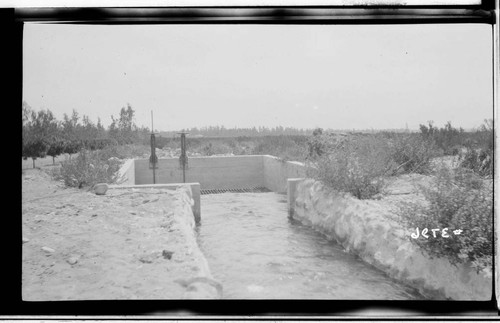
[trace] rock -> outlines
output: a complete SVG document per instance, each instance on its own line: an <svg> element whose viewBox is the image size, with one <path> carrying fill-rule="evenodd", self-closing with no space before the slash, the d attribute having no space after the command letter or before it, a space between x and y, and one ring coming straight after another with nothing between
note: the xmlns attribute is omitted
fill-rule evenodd
<svg viewBox="0 0 500 323"><path fill-rule="evenodd" d="M67 262L71 265L73 265L77 263L79 259L78 257L74 256L69 258L68 257Z"/></svg>
<svg viewBox="0 0 500 323"><path fill-rule="evenodd" d="M143 255L139 257L139 261L143 263L153 263L157 256L154 254L150 254L146 255Z"/></svg>
<svg viewBox="0 0 500 323"><path fill-rule="evenodd" d="M41 249L46 252L49 253L54 253L55 251L54 249L47 247L42 247Z"/></svg>
<svg viewBox="0 0 500 323"><path fill-rule="evenodd" d="M23 236L22 241L24 243L26 243L30 241L28 238L24 238Z"/></svg>
<svg viewBox="0 0 500 323"><path fill-rule="evenodd" d="M109 187L106 183L98 183L100 184L95 184L93 188L93 192L97 195L104 195L107 191Z"/></svg>
<svg viewBox="0 0 500 323"><path fill-rule="evenodd" d="M165 259L169 259L169 260L171 259L174 252L165 250L162 251L162 255Z"/></svg>

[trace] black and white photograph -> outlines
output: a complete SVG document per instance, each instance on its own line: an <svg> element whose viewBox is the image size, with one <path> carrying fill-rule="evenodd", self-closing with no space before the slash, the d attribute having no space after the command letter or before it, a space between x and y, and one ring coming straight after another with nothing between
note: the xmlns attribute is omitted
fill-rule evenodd
<svg viewBox="0 0 500 323"><path fill-rule="evenodd" d="M107 300L250 300L491 301L494 290L493 172L494 168L494 50L492 25L477 23L332 24L310 23L215 23L83 24L25 21L22 31L22 299L31 302Z"/></svg>

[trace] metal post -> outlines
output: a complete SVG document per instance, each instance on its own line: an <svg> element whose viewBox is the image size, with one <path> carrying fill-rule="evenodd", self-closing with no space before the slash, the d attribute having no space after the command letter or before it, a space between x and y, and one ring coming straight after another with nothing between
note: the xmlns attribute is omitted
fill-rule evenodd
<svg viewBox="0 0 500 323"><path fill-rule="evenodd" d="M153 174L153 184L156 184L156 176L155 172L157 159L156 157L155 150L155 136L152 132L151 137L151 149L150 164L151 168L152 166Z"/></svg>
<svg viewBox="0 0 500 323"><path fill-rule="evenodd" d="M182 168L183 178L183 183L187 182L186 181L185 172L188 161L186 149L186 134L189 134L186 132L179 132L178 134L182 135L181 136L181 154L179 159L181 168Z"/></svg>
<svg viewBox="0 0 500 323"><path fill-rule="evenodd" d="M153 125L153 111L151 111L151 121L152 125L151 130L151 137L150 141L151 145L151 153L149 162L153 172L153 184L156 184L156 175L155 171L157 162L156 151L155 153L156 146L155 141L155 137Z"/></svg>

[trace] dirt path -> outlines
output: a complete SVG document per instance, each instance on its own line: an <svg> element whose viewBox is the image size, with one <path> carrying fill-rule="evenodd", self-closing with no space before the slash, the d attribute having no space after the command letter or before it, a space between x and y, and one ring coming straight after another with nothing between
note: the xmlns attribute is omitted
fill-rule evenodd
<svg viewBox="0 0 500 323"><path fill-rule="evenodd" d="M153 189L134 190L130 189L108 190L107 195L96 195L88 191L64 188L62 183L55 182L43 170L25 170L22 176L22 225L23 239L22 290L23 300L34 301L61 300L213 298L220 294L220 286L212 282L206 261L198 248L188 216L189 208L182 192ZM201 286L195 277L204 277L209 283Z"/></svg>

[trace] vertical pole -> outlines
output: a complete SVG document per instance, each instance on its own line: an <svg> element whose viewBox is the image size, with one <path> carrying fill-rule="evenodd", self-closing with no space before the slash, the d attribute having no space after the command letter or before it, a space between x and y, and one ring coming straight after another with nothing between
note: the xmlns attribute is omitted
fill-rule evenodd
<svg viewBox="0 0 500 323"><path fill-rule="evenodd" d="M184 184L186 181L186 175L185 177L186 167L188 162L186 148L186 134L188 134L187 132L181 131L182 132L177 133L181 135L181 154L179 158L180 165L182 169L183 181Z"/></svg>
<svg viewBox="0 0 500 323"><path fill-rule="evenodd" d="M151 137L151 161L153 173L153 184L156 184L156 176L155 171L156 167L156 163L155 144L155 136L152 132Z"/></svg>
<svg viewBox="0 0 500 323"><path fill-rule="evenodd" d="M185 178L185 173L186 155L185 137L185 133L181 133L181 152L182 160L183 178L183 183L187 182L186 181Z"/></svg>
<svg viewBox="0 0 500 323"><path fill-rule="evenodd" d="M155 143L154 129L153 126L153 112L151 109L151 121L152 125L151 130L151 158L153 174L153 184L156 184L156 176L155 172L156 164Z"/></svg>

